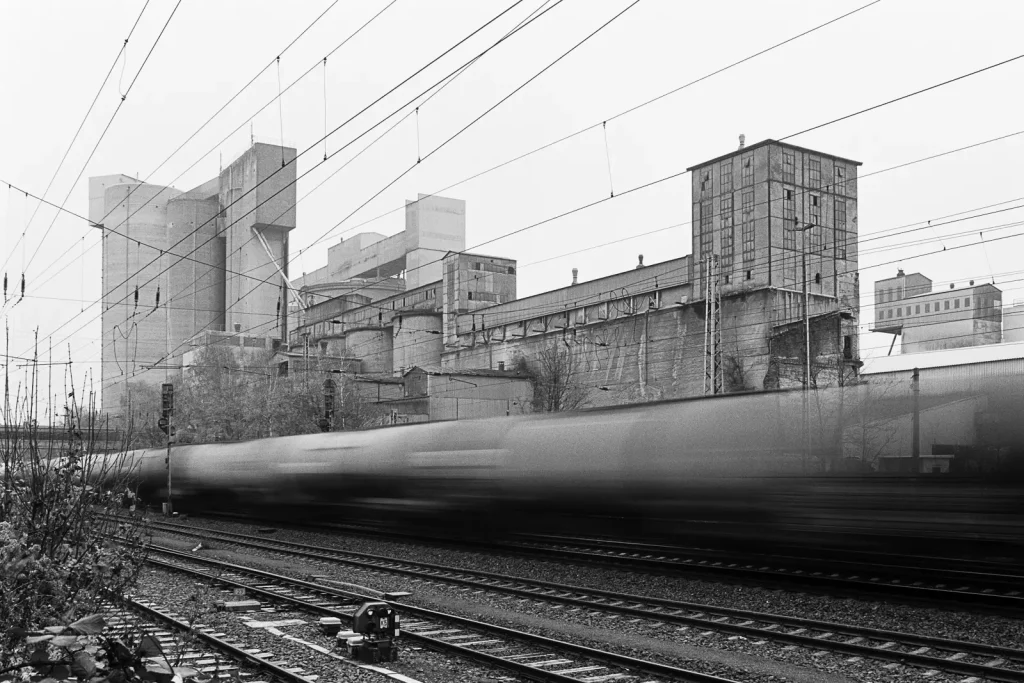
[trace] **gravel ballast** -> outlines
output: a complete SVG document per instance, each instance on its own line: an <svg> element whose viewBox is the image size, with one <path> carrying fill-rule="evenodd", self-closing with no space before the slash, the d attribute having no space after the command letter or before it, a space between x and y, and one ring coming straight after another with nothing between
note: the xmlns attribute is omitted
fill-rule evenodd
<svg viewBox="0 0 1024 683"><path fill-rule="evenodd" d="M472 617L482 617L495 622L593 646L604 646L629 653L642 652L649 658L745 680L866 681L920 679L922 670L765 641L753 641L740 637L612 616L584 609L558 608L551 604L459 588L439 582L432 585L405 577L337 565L329 566L242 549L214 540L206 555L227 560L258 564L269 570L304 577L314 573L380 590L412 590L410 603ZM650 575L633 575L621 570L584 567L524 558L499 556L409 543L279 529L272 538L460 567L653 596L886 628L1014 646L1024 632L1021 621L775 590ZM227 522L192 519L189 525L252 533L252 528ZM932 674L930 681L960 681L964 676Z"/></svg>

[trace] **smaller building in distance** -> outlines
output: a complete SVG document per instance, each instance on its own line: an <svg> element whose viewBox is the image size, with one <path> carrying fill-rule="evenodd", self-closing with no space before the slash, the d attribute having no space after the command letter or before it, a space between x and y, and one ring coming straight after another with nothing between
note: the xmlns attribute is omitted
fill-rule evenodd
<svg viewBox="0 0 1024 683"><path fill-rule="evenodd" d="M905 274L901 268L895 277L874 282L875 319L871 331L901 336L901 353L915 353L999 343L1002 339L1002 291L993 285L970 282L968 286L958 288L952 282L947 290L933 291L932 280L919 273Z"/></svg>

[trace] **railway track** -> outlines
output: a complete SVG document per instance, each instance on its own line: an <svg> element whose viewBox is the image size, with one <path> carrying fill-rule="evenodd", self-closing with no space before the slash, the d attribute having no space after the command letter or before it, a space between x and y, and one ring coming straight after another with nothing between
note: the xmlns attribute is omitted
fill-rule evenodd
<svg viewBox="0 0 1024 683"><path fill-rule="evenodd" d="M695 683L738 683L721 677L557 640L492 624L389 600L401 617L401 639L521 675L532 680L565 683L602 683L620 680L660 683L670 681L691 681ZM357 593L257 569L195 556L167 548L151 546L150 550L171 559L162 561L151 556L148 561L156 566L185 573L234 588L243 588L248 595L308 612L349 621L360 603L369 600L379 600L380 596ZM213 568L220 572L215 576L211 574Z"/></svg>
<svg viewBox="0 0 1024 683"><path fill-rule="evenodd" d="M750 611L607 591L419 562L277 540L269 540L227 532L198 532L179 526L156 523L155 527L215 538L242 546L323 562L338 563L378 572L382 571L411 577L415 581L444 583L465 588L579 610L653 620L700 632L716 632L746 637L755 641L769 640L821 650L829 650L853 656L902 663L937 671L944 671L998 681L1024 681L1024 650Z"/></svg>
<svg viewBox="0 0 1024 683"><path fill-rule="evenodd" d="M705 548L684 548L599 538L579 538L534 534L517 541L488 542L440 537L427 539L414 534L374 526L342 524L303 524L300 528L329 533L350 533L375 538L386 537L404 541L507 554L664 575L684 575L756 585L763 585L870 599L882 598L912 604L1018 617L1024 616L1024 575L1007 563L981 562L961 559L902 556L866 551L832 552L828 557L809 557L785 553L760 554ZM241 524L254 521L241 515L215 515Z"/></svg>
<svg viewBox="0 0 1024 683"><path fill-rule="evenodd" d="M249 683L265 683L272 680L281 683L311 683L319 677L303 675L303 668L289 665L287 661L271 661L273 655L258 648L249 647L244 643L224 638L224 634L200 624L190 625L172 610L149 601L121 598L117 605L109 604L104 618L110 629L104 633L114 637L126 637L134 634L149 635L159 646L165 662L194 669L204 678L215 680L237 680L244 675Z"/></svg>
<svg viewBox="0 0 1024 683"><path fill-rule="evenodd" d="M480 549L546 560L555 560L664 575L698 576L759 585L765 585L872 599L882 598L933 607L958 609L1017 617L1024 615L1024 575L996 570L950 569L922 566L924 558L915 558L914 564L895 564L893 556L885 556L890 563L853 560L828 560L823 564L811 558L779 555L745 555L709 549L683 549L615 541L540 537L534 540L480 545ZM221 534L226 541L232 532L193 531L189 526L152 522L165 529L206 535ZM310 527L322 531L339 531L333 524L325 527ZM454 544L461 549L477 544Z"/></svg>
<svg viewBox="0 0 1024 683"><path fill-rule="evenodd" d="M940 607L951 606L1014 616L1024 615L1024 575L992 571L927 567L919 564L887 563L832 559L821 562L811 558L780 555L753 556L715 550L689 549L682 551L661 547L653 548L615 542L561 540L557 541L524 541L501 545L519 554L665 574L674 573L728 578L740 581L812 589L857 596L881 597Z"/></svg>

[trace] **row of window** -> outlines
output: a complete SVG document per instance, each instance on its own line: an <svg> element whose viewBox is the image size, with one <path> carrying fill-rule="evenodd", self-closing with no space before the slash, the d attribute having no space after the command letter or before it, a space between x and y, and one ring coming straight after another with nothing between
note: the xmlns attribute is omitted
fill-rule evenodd
<svg viewBox="0 0 1024 683"><path fill-rule="evenodd" d="M720 169L720 192L730 192L734 190L733 177L733 159L722 162ZM740 159L741 169L741 186L753 185L754 171L752 155L745 155ZM711 192L713 188L712 173L710 169L701 170L701 192Z"/></svg>
<svg viewBox="0 0 1024 683"><path fill-rule="evenodd" d="M895 311L895 318L908 317L912 315L917 315L922 313L922 304L916 304L912 306L899 307L882 310L880 309L876 310L876 319L892 319ZM971 297L948 299L943 301L934 303L934 312L937 313L942 311L960 309L962 304L963 308L970 308L971 304ZM933 312L931 303L924 303L924 313L927 314Z"/></svg>
<svg viewBox="0 0 1024 683"><path fill-rule="evenodd" d="M818 189L826 186L823 182L821 158L811 156L807 159L805 180L808 187ZM782 183L797 184L796 169L796 157L795 152L783 150ZM719 187L721 193L734 191L733 159L722 162L720 166ZM745 155L740 158L742 187L753 184L753 155ZM837 162L834 167L835 175L832 189L837 192L844 191L846 179L846 167ZM712 173L710 169L701 170L700 187L702 193L713 191Z"/></svg>
<svg viewBox="0 0 1024 683"><path fill-rule="evenodd" d="M722 251L723 267L728 270L733 264L734 252L733 237L734 213L733 194L720 196L719 205L719 214L722 218ZM754 190L746 190L741 195L741 223L743 258L745 264L754 261ZM810 230L809 250L819 252L827 247L827 227L822 225L820 197L812 194L808 214L809 222L816 226ZM704 200L700 202L699 237L701 255L712 253L714 249L713 236L714 209L711 200ZM834 204L834 217L837 257L847 259L847 209L845 200L836 200ZM796 220L794 191L787 188L784 192L783 215L784 220ZM783 234L783 248L797 251L796 230L785 230Z"/></svg>

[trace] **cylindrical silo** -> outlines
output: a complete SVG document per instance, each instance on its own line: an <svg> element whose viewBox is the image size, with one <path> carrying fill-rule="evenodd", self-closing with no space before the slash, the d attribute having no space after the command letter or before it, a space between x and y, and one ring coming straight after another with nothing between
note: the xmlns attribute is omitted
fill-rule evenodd
<svg viewBox="0 0 1024 683"><path fill-rule="evenodd" d="M216 198L198 199L183 195L168 202L167 219L168 240L170 244L179 244L171 249L176 254L186 257L171 267L169 273L171 334L175 337L187 340L204 329L224 330L224 242L216 237L216 216L219 208Z"/></svg>
<svg viewBox="0 0 1024 683"><path fill-rule="evenodd" d="M109 186L104 193L103 269L103 391L102 404L104 409L119 412L127 382L161 383L167 375L165 370L144 371L143 368L157 364L170 364L165 359L182 341L170 335L166 309L156 310L158 287L163 305L167 300L168 281L162 270L169 265L166 219L168 200L180 194L178 190L154 185L129 183Z"/></svg>
<svg viewBox="0 0 1024 683"><path fill-rule="evenodd" d="M426 368L439 368L442 349L442 314L431 311L406 311L392 317L393 341L393 367L396 372L405 371L415 366Z"/></svg>
<svg viewBox="0 0 1024 683"><path fill-rule="evenodd" d="M391 371L392 363L392 336L389 328L373 326L348 329L345 334L346 346L346 356L360 359L361 373L385 373Z"/></svg>

